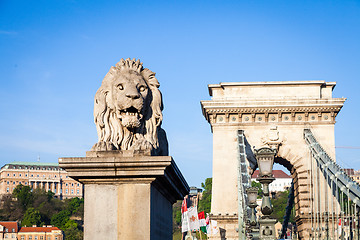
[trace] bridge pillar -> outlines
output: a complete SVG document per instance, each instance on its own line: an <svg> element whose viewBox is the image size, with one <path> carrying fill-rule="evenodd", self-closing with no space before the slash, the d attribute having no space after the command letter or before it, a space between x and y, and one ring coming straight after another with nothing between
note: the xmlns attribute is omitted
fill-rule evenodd
<svg viewBox="0 0 360 240"><path fill-rule="evenodd" d="M295 204L297 224L300 235L307 239L311 230L311 212L317 212L326 211L325 206L322 202L326 192L330 192L324 178L320 174L316 174L316 168L307 145L303 137L304 129L310 127L326 151L335 159L334 149L335 145L334 132L335 117L342 107L345 100L344 98L332 98L332 93L335 83L322 81L297 81L295 82L244 82L212 84L208 86L210 95L213 99L206 101L201 101L203 115L210 124L213 135L213 181L211 210L213 219L218 220L218 225L226 234L226 239L231 240L237 239L238 218L234 217L238 211L237 176L238 176L237 167L239 156L237 137L237 130L243 130L248 144L255 148L275 146L279 149L274 162L282 164L290 171L295 183ZM254 169L250 169L254 164L249 163L247 173L251 174ZM311 182L316 180L320 184L316 186ZM222 239L218 236L212 236L212 239Z"/></svg>

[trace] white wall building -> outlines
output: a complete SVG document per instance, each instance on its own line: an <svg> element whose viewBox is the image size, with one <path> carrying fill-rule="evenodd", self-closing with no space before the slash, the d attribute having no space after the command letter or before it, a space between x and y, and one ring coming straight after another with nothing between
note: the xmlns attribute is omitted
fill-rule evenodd
<svg viewBox="0 0 360 240"><path fill-rule="evenodd" d="M273 175L275 179L269 186L269 191L271 192L275 192L284 191L291 187L292 177L287 174L281 170L273 170ZM260 170L257 170L253 173L251 181L257 181L256 178L258 177L259 171Z"/></svg>

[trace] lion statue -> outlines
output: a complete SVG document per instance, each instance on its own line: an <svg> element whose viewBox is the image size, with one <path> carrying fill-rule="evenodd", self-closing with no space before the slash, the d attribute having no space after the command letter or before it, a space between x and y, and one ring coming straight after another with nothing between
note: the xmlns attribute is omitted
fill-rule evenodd
<svg viewBox="0 0 360 240"><path fill-rule="evenodd" d="M92 151L131 150L150 150L152 155L168 155L168 145L165 132L161 127L163 106L161 93L158 89L160 85L158 81L155 77L155 73L143 67L139 60L121 59L115 67L111 67L102 82L101 86L96 93L94 103L94 121L97 128L98 138L98 142L92 147Z"/></svg>

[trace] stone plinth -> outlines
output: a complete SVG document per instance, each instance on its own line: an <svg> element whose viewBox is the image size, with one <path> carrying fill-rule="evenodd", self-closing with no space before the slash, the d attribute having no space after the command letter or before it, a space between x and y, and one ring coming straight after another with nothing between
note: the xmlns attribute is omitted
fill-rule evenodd
<svg viewBox="0 0 360 240"><path fill-rule="evenodd" d="M59 158L59 166L67 171L71 177L84 184L85 200L84 239L88 240L97 239L160 239L172 239L172 204L181 199L188 193L189 187L171 156L150 156L150 153L127 151L105 151L103 152L87 152L86 157L72 158Z"/></svg>

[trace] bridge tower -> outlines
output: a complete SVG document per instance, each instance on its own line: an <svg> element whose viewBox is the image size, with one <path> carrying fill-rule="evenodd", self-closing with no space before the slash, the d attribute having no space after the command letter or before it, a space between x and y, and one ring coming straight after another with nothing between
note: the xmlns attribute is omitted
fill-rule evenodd
<svg viewBox="0 0 360 240"><path fill-rule="evenodd" d="M211 100L201 102L203 115L210 124L213 135L213 170L212 203L211 207L212 219L216 220L223 235L229 240L238 239L239 235L237 231L239 227L238 222L239 205L238 183L239 169L239 129L243 133L250 148L271 147L277 148L278 152L274 161L284 166L290 171L294 182L295 200L295 212L299 235L304 239L310 239L316 212L318 220L322 218L321 213L326 211L327 205L330 201L336 203L329 187L311 155L309 147L304 139L304 129L311 129L317 140L331 158L335 160L335 141L334 130L335 118L343 105L345 98L332 98L332 91L337 83L321 81L290 81L288 82L243 82L212 84L208 86ZM247 152L248 167L246 172L250 175L257 166L252 156ZM220 235L210 239L221 239Z"/></svg>

